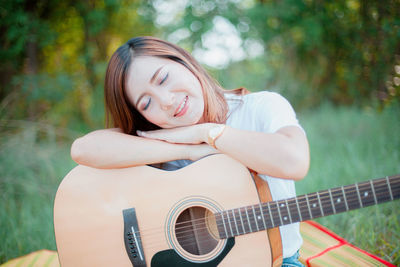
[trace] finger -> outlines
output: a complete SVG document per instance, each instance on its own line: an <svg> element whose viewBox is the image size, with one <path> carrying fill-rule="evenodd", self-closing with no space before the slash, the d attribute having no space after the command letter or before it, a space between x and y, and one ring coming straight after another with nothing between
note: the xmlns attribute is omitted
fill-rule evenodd
<svg viewBox="0 0 400 267"><path fill-rule="evenodd" d="M154 139L158 139L162 140L163 138L159 134L155 133L140 131L138 129L137 134L138 136L148 138Z"/></svg>

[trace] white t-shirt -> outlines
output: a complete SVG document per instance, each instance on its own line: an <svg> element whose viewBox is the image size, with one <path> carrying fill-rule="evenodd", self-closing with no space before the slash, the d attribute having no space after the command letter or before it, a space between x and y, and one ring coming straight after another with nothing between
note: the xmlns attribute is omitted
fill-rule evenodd
<svg viewBox="0 0 400 267"><path fill-rule="evenodd" d="M277 93L266 91L262 91L241 96L231 94L227 94L226 97L229 107L228 118L226 123L229 127L245 130L269 133L273 133L285 126L297 126L302 129L297 120L295 112L289 102L283 97ZM283 258L289 257L296 253L299 249L302 243L302 238L299 231L299 223L295 223L279 227L282 240L283 254ZM294 181L286 179L275 178L264 175L258 175L263 179L267 181L270 189L271 195L273 200L287 199L296 196ZM192 161L184 160L170 162L162 167L165 169L170 170L183 167L189 164Z"/></svg>
<svg viewBox="0 0 400 267"><path fill-rule="evenodd" d="M302 129L297 120L295 112L289 102L283 97L277 93L265 91L244 95L241 102L236 100L230 101L228 96L228 101L230 113L226 124L233 128L245 130L269 133L273 133L285 126L297 126ZM299 249L302 243L302 238L299 231L299 223L295 223L279 227L282 240L283 254L283 258L289 257L296 253ZM264 175L258 175L263 179L267 181L270 189L271 195L273 200L287 199L296 196L294 181L286 179L275 178ZM232 99L238 99L238 96L233 96Z"/></svg>

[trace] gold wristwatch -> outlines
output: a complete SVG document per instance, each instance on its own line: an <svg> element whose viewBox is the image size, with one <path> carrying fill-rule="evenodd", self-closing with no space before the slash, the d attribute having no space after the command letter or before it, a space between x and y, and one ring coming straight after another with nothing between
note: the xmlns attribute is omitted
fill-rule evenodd
<svg viewBox="0 0 400 267"><path fill-rule="evenodd" d="M218 124L210 129L209 128L208 135L208 144L217 149L216 145L215 144L216 140L221 136L226 127L226 125L224 124Z"/></svg>

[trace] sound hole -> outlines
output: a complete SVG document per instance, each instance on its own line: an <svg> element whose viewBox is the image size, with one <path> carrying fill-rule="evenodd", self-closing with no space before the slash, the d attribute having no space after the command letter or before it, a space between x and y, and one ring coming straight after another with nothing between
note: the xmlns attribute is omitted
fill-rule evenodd
<svg viewBox="0 0 400 267"><path fill-rule="evenodd" d="M210 252L217 246L218 242L217 238L218 234L215 219L213 213L203 207L199 207L195 206L197 207L192 207L185 210L178 216L177 221L175 227L176 237L179 243L183 249L192 254L197 255L202 255L206 254Z"/></svg>

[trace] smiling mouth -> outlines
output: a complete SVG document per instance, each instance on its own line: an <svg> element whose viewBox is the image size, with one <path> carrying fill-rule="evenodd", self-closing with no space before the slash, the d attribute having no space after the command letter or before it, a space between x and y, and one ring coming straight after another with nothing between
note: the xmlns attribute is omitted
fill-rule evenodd
<svg viewBox="0 0 400 267"><path fill-rule="evenodd" d="M174 115L174 117L178 117L183 115L186 112L187 108L187 104L188 96L186 96L184 100L182 102L179 107L176 111Z"/></svg>

